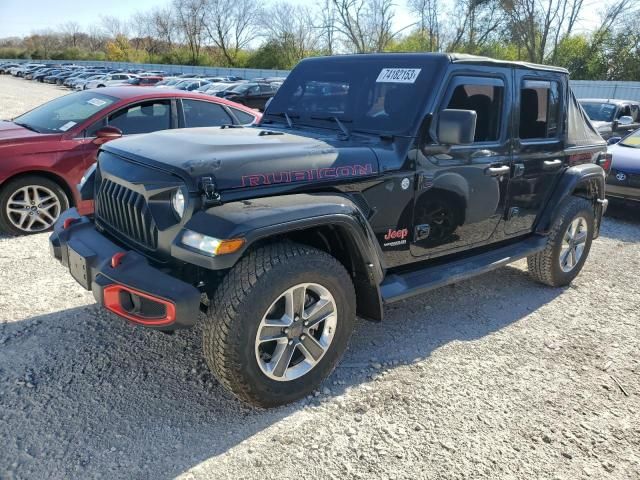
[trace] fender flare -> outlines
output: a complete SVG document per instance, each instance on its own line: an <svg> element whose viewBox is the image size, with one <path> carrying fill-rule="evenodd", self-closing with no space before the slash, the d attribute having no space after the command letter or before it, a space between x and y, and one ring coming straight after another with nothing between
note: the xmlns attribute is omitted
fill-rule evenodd
<svg viewBox="0 0 640 480"><path fill-rule="evenodd" d="M237 252L216 257L203 254L181 244L182 232L177 236L171 247L171 257L211 270L223 270L233 267L246 252L261 241L291 233L326 226L337 229L342 237L348 240L349 255L353 260L355 270L353 278L359 300L358 313L367 318L378 320L382 319L382 303L379 287L385 274L381 250L374 234L364 215L354 202L347 195L318 193L285 195L226 203L195 214L182 228L220 239L245 238L245 245Z"/></svg>
<svg viewBox="0 0 640 480"><path fill-rule="evenodd" d="M597 195L594 199L594 209L599 207L598 200L605 200L605 179L606 175L603 169L598 165L589 163L574 166L567 169L560 177L555 186L552 194L548 200L535 228L536 232L540 234L547 234L553 222L557 208L564 200L574 194L576 190L585 187L590 191L594 191ZM598 226L600 222L599 218L597 218Z"/></svg>

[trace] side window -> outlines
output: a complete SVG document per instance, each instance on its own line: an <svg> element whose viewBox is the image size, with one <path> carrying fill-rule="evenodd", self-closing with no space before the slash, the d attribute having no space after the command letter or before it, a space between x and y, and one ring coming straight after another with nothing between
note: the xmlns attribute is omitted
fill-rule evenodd
<svg viewBox="0 0 640 480"><path fill-rule="evenodd" d="M640 121L640 108L637 104L633 104L630 106L631 110L631 115L635 123Z"/></svg>
<svg viewBox="0 0 640 480"><path fill-rule="evenodd" d="M273 91L273 87L272 89L271 85L260 85L260 89L261 93L272 93Z"/></svg>
<svg viewBox="0 0 640 480"><path fill-rule="evenodd" d="M500 131L501 117L503 109L504 89L504 85L501 80L491 79L484 85L481 80L477 83L461 83L457 85L451 93L446 108L451 109L472 110L476 112L477 116L476 128L474 142L484 142L497 141L500 136Z"/></svg>
<svg viewBox="0 0 640 480"><path fill-rule="evenodd" d="M170 100L155 100L132 105L111 115L108 119L107 124L120 129L124 135L148 133L171 128L170 119ZM95 136L89 134L86 136Z"/></svg>
<svg viewBox="0 0 640 480"><path fill-rule="evenodd" d="M260 88L258 85L254 85L247 90L247 95L256 95L260 93Z"/></svg>
<svg viewBox="0 0 640 480"><path fill-rule="evenodd" d="M229 124L233 123L231 118L224 109L223 107L215 103L202 101L186 99L182 101L185 120L185 128L198 127L219 126L225 124Z"/></svg>
<svg viewBox="0 0 640 480"><path fill-rule="evenodd" d="M245 112L235 108L229 107L238 120L241 125L245 125L253 123L255 121L255 117Z"/></svg>
<svg viewBox="0 0 640 480"><path fill-rule="evenodd" d="M552 81L525 80L522 85L520 95L520 116L519 135L520 139L537 139L554 138L558 136L559 132L560 100L560 86L558 82Z"/></svg>
<svg viewBox="0 0 640 480"><path fill-rule="evenodd" d="M617 115L616 114L616 119L618 119L623 116L631 116L631 112L630 105L626 104L628 105L623 105L620 109Z"/></svg>

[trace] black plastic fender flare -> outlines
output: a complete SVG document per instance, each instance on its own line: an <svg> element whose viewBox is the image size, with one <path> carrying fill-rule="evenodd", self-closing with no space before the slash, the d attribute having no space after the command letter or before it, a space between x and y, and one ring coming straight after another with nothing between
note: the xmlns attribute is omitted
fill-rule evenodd
<svg viewBox="0 0 640 480"><path fill-rule="evenodd" d="M182 233L178 235L171 248L171 255L176 259L211 270L223 270L233 267L246 251L262 240L316 227L329 226L338 229L341 235L347 237L351 245L349 253L353 259L358 273L354 279L359 298L361 293L366 297L367 302L360 302L359 314L378 321L382 316L382 305L379 286L383 279L385 270L379 245L373 232L363 213L346 195L318 193L284 195L232 202L213 207L197 213L184 225L184 229L190 230L219 239L245 238L245 244L238 252L217 256L210 256L181 244Z"/></svg>
<svg viewBox="0 0 640 480"><path fill-rule="evenodd" d="M561 175L536 225L536 233L543 234L547 234L555 217L557 207L568 197L572 195L579 188L583 186L590 186L597 191L597 200L605 200L605 181L606 175L603 169L598 165L590 163L571 166ZM594 208L598 208L596 202L594 202ZM600 218L596 215L599 226Z"/></svg>

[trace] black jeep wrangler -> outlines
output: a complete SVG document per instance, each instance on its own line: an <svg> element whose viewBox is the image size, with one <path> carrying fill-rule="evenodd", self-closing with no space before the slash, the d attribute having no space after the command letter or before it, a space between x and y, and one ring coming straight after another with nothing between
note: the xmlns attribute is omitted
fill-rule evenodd
<svg viewBox="0 0 640 480"><path fill-rule="evenodd" d="M83 198L95 200L95 217L80 217L73 208L60 218L50 239L52 254L68 267L73 277L109 310L133 322L164 331L193 326L203 314L203 348L206 361L221 383L244 401L268 408L307 396L330 374L345 351L357 316L376 321L383 319L383 306L527 257L529 271L536 280L554 287L569 284L583 267L605 209L605 171L610 161L604 142L593 128L569 88L566 69L446 54L378 54L307 59L294 69L269 104L260 123L251 127L228 126L160 132L118 140L105 145L80 185Z"/></svg>

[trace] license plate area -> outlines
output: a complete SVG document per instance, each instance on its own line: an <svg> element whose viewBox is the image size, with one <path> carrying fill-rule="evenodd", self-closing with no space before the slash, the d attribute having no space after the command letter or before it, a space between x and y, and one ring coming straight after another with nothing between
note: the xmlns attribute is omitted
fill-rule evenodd
<svg viewBox="0 0 640 480"><path fill-rule="evenodd" d="M91 290L91 283L92 279L91 270L91 261L96 255L81 243L68 243L68 253L69 269L70 273L75 280L87 290Z"/></svg>

